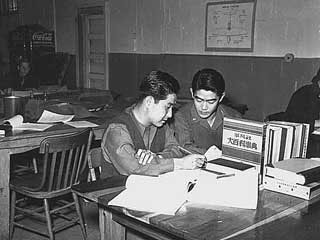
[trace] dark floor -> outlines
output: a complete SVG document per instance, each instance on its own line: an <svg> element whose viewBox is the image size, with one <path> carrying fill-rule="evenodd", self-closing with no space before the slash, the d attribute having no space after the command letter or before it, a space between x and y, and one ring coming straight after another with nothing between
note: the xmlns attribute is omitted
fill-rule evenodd
<svg viewBox="0 0 320 240"><path fill-rule="evenodd" d="M99 240L100 238L99 224L98 211L97 204L88 202L83 204L84 215L87 227L88 240ZM60 232L55 235L55 240L83 240L79 224L70 228ZM13 240L44 240L49 238L47 238L16 227L13 236ZM45 232L46 230L45 226L40 225L41 229Z"/></svg>

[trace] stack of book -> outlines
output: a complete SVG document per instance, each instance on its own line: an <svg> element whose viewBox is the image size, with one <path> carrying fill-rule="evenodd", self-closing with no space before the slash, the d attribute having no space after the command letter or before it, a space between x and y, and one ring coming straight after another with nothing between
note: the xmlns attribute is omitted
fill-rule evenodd
<svg viewBox="0 0 320 240"><path fill-rule="evenodd" d="M291 158L305 158L308 143L309 129L309 124L278 121L261 122L252 120L227 117L224 118L222 145L222 157L208 162L216 165L210 165L210 170L223 167L230 168L239 171L253 167L260 173L261 177L260 183L263 183L263 179L265 175L265 170L266 166Z"/></svg>
<svg viewBox="0 0 320 240"><path fill-rule="evenodd" d="M302 198L308 200L320 194L320 159L293 158L288 159L276 162L274 164L266 165L265 170L265 175L263 179L264 188L270 190L291 195L297 197Z"/></svg>
<svg viewBox="0 0 320 240"><path fill-rule="evenodd" d="M265 150L265 165L273 164L279 161L292 158L305 158L307 149L309 132L309 124L278 121L271 121L267 123L266 137Z"/></svg>

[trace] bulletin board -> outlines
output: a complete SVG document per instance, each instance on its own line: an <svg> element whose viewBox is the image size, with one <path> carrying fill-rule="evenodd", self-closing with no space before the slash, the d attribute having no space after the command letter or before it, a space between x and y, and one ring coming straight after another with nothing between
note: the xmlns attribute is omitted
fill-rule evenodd
<svg viewBox="0 0 320 240"><path fill-rule="evenodd" d="M256 0L232 0L234 1L213 2L207 3L206 8L205 31L205 51L248 52L252 52L254 45L254 32L255 20Z"/></svg>

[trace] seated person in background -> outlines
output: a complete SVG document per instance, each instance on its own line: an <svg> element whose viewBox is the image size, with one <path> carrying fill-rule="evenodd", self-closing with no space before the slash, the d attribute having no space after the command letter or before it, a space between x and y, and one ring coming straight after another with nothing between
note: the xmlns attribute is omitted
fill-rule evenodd
<svg viewBox="0 0 320 240"><path fill-rule="evenodd" d="M320 127L319 123L320 103L320 68L312 80L312 83L307 85L303 86L293 93L286 110L285 115L285 119L286 121L302 123L306 123L310 124L309 139L307 153L307 158L314 157L319 157L320 151L319 140L312 137L312 133L316 127Z"/></svg>
<svg viewBox="0 0 320 240"><path fill-rule="evenodd" d="M320 77L320 68L312 80L312 83L301 87L295 92L293 94L290 100L285 113L287 121L302 123L310 123L310 132L314 131L315 122L319 119L320 107L320 89L319 85Z"/></svg>
<svg viewBox="0 0 320 240"><path fill-rule="evenodd" d="M10 74L9 75L7 79L5 84L7 89L6 91L13 89L14 90L20 90L37 89L39 86L39 81L37 76L35 75L32 64L29 59L25 58L24 58L22 59L21 59L17 67L18 71Z"/></svg>
<svg viewBox="0 0 320 240"><path fill-rule="evenodd" d="M172 108L176 101L179 84L175 78L167 73L159 71L151 71L142 82L139 89L140 93L136 103L126 109L112 120L104 133L101 144L102 152L105 161L111 161L113 165L120 174L125 175L135 174L150 175L157 175L177 169L192 169L200 167L204 164L205 156L198 154L194 154L185 156L179 151L178 144L174 136L174 132L165 122L172 117Z"/></svg>
<svg viewBox="0 0 320 240"><path fill-rule="evenodd" d="M206 152L206 157L210 160L221 156L222 139L223 121L224 116L241 117L241 114L231 108L226 106L221 103L225 95L225 82L223 76L217 71L213 69L202 69L193 76L192 87L190 90L193 100L194 101L183 106L182 106L174 116L174 123L175 134L179 143L184 147L188 149L202 154Z"/></svg>

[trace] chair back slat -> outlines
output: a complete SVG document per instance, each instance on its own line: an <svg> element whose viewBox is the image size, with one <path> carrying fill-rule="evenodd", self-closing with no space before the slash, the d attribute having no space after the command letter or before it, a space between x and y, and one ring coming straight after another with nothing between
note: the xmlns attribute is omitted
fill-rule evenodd
<svg viewBox="0 0 320 240"><path fill-rule="evenodd" d="M77 147L75 150L75 158L80 160L77 162L73 162L72 174L71 175L70 182L75 182L76 175L78 171L78 164L79 164L81 159L79 158L80 156L80 147Z"/></svg>
<svg viewBox="0 0 320 240"><path fill-rule="evenodd" d="M87 161L88 152L91 144L92 136L92 132L90 128L88 128L80 132L57 137L44 139L41 143L39 152L43 157L44 165L41 183L37 189L39 191L56 191L70 188L73 184L78 183L80 177L84 172Z"/></svg>
<svg viewBox="0 0 320 240"><path fill-rule="evenodd" d="M57 153L55 152L56 153L50 154L48 154L48 160L50 159L50 169L48 170L50 171L48 175L49 179L48 177L48 187L47 185L48 191L52 191L53 190L54 182L55 171L57 158ZM50 158L50 155L53 157Z"/></svg>
<svg viewBox="0 0 320 240"><path fill-rule="evenodd" d="M80 174L78 173L82 172L83 167L82 167L87 160L88 159L84 159L85 154L85 150L84 146L81 146L79 149L79 154L80 154L79 158L80 160L77 167L76 179L73 180L76 182L80 181L79 180L79 178Z"/></svg>
<svg viewBox="0 0 320 240"><path fill-rule="evenodd" d="M74 149L70 149L68 152L68 156L67 165L65 169L65 172L66 176L64 177L63 188L66 188L68 186L69 178L72 167L72 158Z"/></svg>
<svg viewBox="0 0 320 240"><path fill-rule="evenodd" d="M60 162L59 167L58 174L56 182L56 187L59 188L61 187L63 175L65 166L66 156L66 151L62 151L60 159L61 163Z"/></svg>

